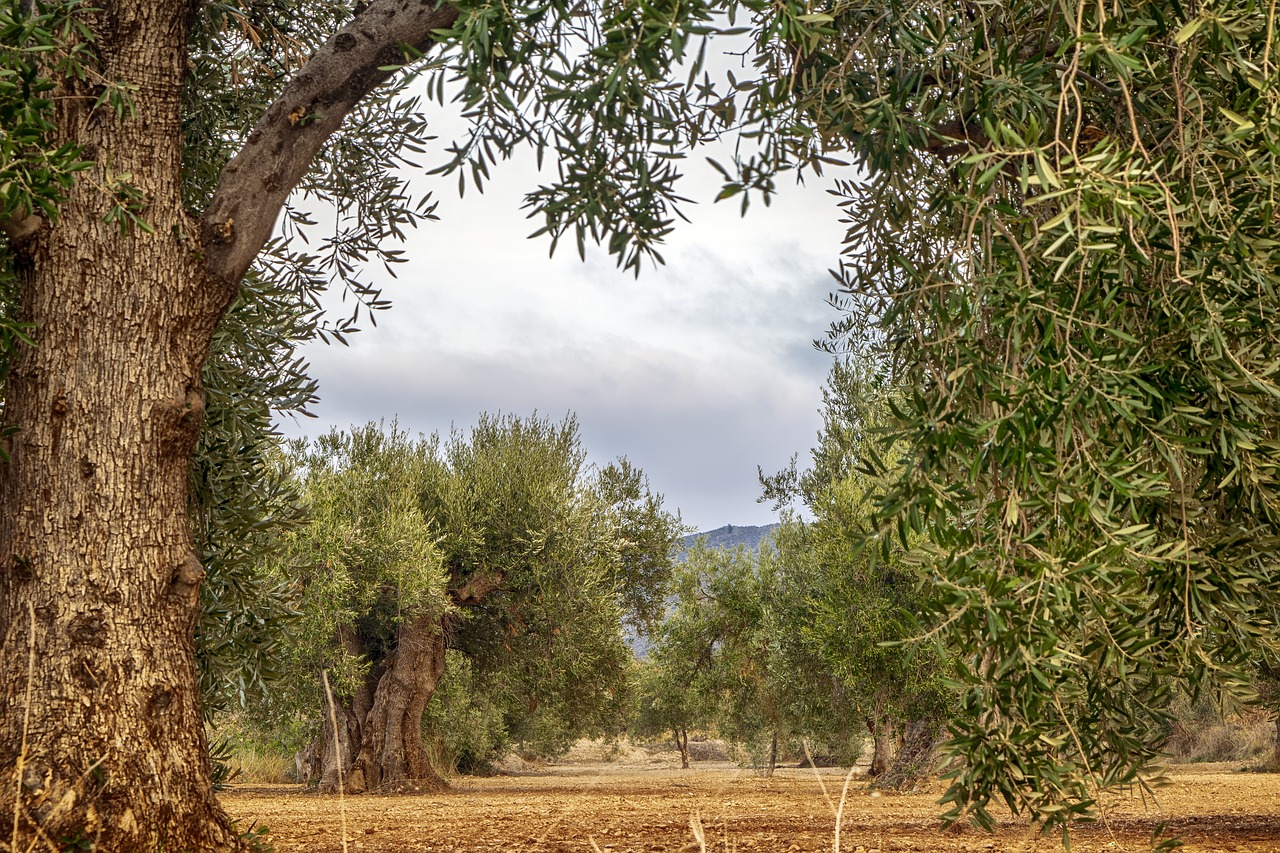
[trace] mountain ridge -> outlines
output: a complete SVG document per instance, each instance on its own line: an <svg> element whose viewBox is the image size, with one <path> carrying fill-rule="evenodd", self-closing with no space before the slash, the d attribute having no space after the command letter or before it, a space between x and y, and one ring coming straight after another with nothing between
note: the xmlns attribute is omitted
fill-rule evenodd
<svg viewBox="0 0 1280 853"><path fill-rule="evenodd" d="M682 544L686 551L693 547L695 541L705 538L709 548L734 548L741 546L748 550L758 550L764 540L770 537L780 524L774 523L761 526L728 524L710 531L699 532L683 537Z"/></svg>

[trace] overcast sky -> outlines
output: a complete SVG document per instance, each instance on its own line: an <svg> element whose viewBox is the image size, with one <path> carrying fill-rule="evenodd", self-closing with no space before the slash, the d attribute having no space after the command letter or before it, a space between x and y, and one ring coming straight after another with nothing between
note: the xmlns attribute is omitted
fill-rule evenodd
<svg viewBox="0 0 1280 853"><path fill-rule="evenodd" d="M395 307L378 315L378 325L350 338L350 347L315 345L305 351L321 387L316 419L282 425L287 435L308 434L394 416L409 431L427 433L471 426L481 412L560 416L576 412L590 459L601 464L624 454L647 473L652 487L697 530L773 522L776 514L758 499L757 465L775 472L797 451L805 461L820 424L820 390L831 360L811 346L836 316L825 302L843 231L823 180L798 188L789 185L770 208L753 206L744 220L735 202L710 204L718 186L711 175L688 181L685 193L699 200L663 251L666 266L645 268L639 279L619 272L605 252L596 249L580 262L570 239L549 259L546 238L525 239L536 226L519 210L522 193L536 185L531 167L508 163L482 196L457 197L455 179L419 185L436 193L441 221L426 224L409 238L406 262L384 292Z"/></svg>

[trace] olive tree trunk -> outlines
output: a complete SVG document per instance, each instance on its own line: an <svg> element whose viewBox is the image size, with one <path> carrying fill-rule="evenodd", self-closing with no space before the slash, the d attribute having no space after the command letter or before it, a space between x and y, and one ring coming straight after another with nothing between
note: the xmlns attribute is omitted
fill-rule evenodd
<svg viewBox="0 0 1280 853"><path fill-rule="evenodd" d="M136 118L118 122L105 110L93 111L89 87L69 83L60 90L57 124L88 151L110 152L109 160L78 181L55 223L45 225L20 250L21 319L32 323L37 344L20 350L5 386L4 423L16 428L0 466L0 797L0 814L18 812L21 849L88 841L101 850L230 849L236 838L212 794L192 641L203 568L196 559L187 513L187 473L203 410L200 376L213 331L234 291L207 281L193 237L198 229L182 208L180 102L188 8L182 3L104 3L99 22L106 79L136 81ZM117 199L103 191L122 175L143 195L153 233L104 221Z"/></svg>
<svg viewBox="0 0 1280 853"><path fill-rule="evenodd" d="M182 100L189 19L197 5L183 0L98 0L81 13L92 34L87 80L56 80L53 144L76 144L94 165L78 180L52 222L29 213L0 221L19 262L20 319L31 323L36 344L18 352L4 387L3 425L14 430L0 464L0 814L5 815L4 844L13 840L9 816L17 814L17 847L23 850L82 845L118 853L239 849L243 846L212 795L192 639L203 569L195 556L187 512L188 471L204 408L200 377L214 329L275 223L282 202L353 105L388 77L405 44L428 48L432 29L449 26L457 12L412 0L377 0L314 56L261 118L242 152L228 165L207 213L198 221L182 208ZM103 80L132 86L130 111L96 104ZM287 120L292 109L324 105L321 118L305 125ZM120 227L124 204L149 225Z"/></svg>
<svg viewBox="0 0 1280 853"><path fill-rule="evenodd" d="M325 793L338 791L340 764L343 787L347 793L442 789L447 786L424 752L423 715L444 674L447 644L442 620L437 616L419 616L401 626L393 655L375 665L376 687L360 691L337 707L338 738L333 738L332 724L327 722L321 739L323 762L319 787Z"/></svg>
<svg viewBox="0 0 1280 853"><path fill-rule="evenodd" d="M893 756L894 738L894 727L891 720L886 717L868 717L867 724L872 740L873 752L868 772L868 777L875 778L887 772Z"/></svg>
<svg viewBox="0 0 1280 853"><path fill-rule="evenodd" d="M690 769L690 762L688 732L686 727L682 726L677 726L673 728L673 738L681 760L681 769Z"/></svg>
<svg viewBox="0 0 1280 853"><path fill-rule="evenodd" d="M920 782L932 776L935 771L937 748L945 733L943 725L935 718L911 719L905 726L903 741L891 765L872 782L872 787L891 790L904 791L911 789Z"/></svg>

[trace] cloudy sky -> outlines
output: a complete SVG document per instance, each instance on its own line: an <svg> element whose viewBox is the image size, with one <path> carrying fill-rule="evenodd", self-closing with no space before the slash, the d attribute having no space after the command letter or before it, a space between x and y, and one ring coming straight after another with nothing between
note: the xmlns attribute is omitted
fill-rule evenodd
<svg viewBox="0 0 1280 853"><path fill-rule="evenodd" d="M427 433L471 426L480 412L538 413L556 418L575 412L591 460L602 463L624 454L647 473L653 488L696 529L773 522L772 507L758 503L757 465L775 472L797 451L805 460L820 424L820 389L831 360L811 347L836 315L825 303L843 231L825 181L786 189L770 208L753 206L743 219L735 202L710 204L719 185L691 162L685 194L699 200L664 251L666 266L646 268L638 279L618 271L604 251L590 251L583 263L569 241L550 259L546 238L525 239L535 227L520 210L521 194L536 184L531 166L515 163L497 173L483 196L457 198L455 179L419 187L436 191L441 221L422 226L405 247L408 260L384 291L395 307L379 314L378 325L350 338L351 347L315 345L306 351L322 391L317 420L283 424L286 434L317 434L331 428L396 416L409 431Z"/></svg>

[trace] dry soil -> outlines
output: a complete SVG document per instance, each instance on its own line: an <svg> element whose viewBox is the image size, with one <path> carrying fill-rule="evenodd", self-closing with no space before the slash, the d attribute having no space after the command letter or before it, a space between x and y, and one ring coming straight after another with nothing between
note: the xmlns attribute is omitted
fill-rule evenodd
<svg viewBox="0 0 1280 853"><path fill-rule="evenodd" d="M1062 850L1059 838L1042 838L1023 821L1006 817L993 835L967 826L941 830L938 823L940 785L909 795L876 795L856 776L848 788L837 845L836 814L844 781L843 771L781 768L769 779L729 763L695 763L694 770L680 771L667 756L630 755L607 762L584 755L558 764L490 778L458 777L444 794L336 797L311 794L296 786L239 786L222 794L222 803L243 828L266 825L279 853L336 853L342 849L344 811L348 851L363 853L417 853L421 851L687 851L733 851L751 853L837 850L852 853ZM1107 821L1072 831L1072 851L1150 851L1157 826L1185 842L1184 852L1261 851L1280 853L1280 776L1241 773L1229 765L1175 767L1154 802L1133 791L1107 797Z"/></svg>

